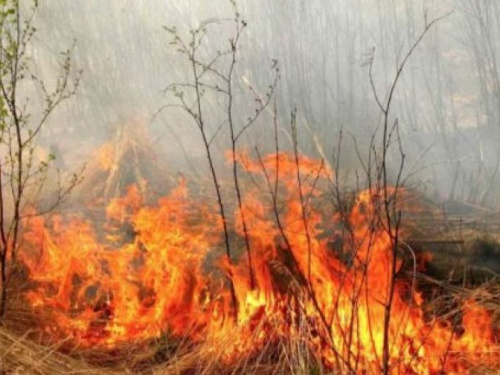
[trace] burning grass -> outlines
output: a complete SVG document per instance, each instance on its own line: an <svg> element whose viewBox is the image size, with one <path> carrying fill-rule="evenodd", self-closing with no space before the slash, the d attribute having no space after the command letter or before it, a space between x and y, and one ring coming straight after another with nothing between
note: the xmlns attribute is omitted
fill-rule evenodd
<svg viewBox="0 0 500 375"><path fill-rule="evenodd" d="M298 162L289 154L282 153L256 159L240 153L237 160L246 171L246 187L242 202L243 215L235 209L231 218L231 258L225 256L221 219L213 202L191 193L185 180L181 179L173 190L154 204L145 203L144 186L131 185L124 195L111 198L103 209L107 220L96 223L81 215L61 215L50 218L34 217L24 223L20 278L25 278L19 310L25 311L26 318L12 325L14 331L26 333L23 339L1 331L4 364L15 373L109 373L130 371L140 373L171 374L257 373L261 374L380 373L383 353L385 314L390 286L394 281L394 296L388 320L390 373L411 374L457 373L493 370L500 365L498 314L500 304L497 282L472 292L442 283L422 289L416 266L421 263L415 250L403 241L395 253L377 201L381 194L374 189L353 193L342 210L336 205L331 188L333 173L323 162L301 156ZM242 217L244 218L252 257L245 253ZM405 205L404 191L398 194L402 209L411 210L415 203ZM389 267L396 253L396 274ZM250 269L254 277L254 286L250 281ZM400 236L408 235L402 227Z"/></svg>

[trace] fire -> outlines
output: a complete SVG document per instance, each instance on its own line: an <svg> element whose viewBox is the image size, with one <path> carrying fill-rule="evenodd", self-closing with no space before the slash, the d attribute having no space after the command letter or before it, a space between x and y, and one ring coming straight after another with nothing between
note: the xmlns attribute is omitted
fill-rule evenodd
<svg viewBox="0 0 500 375"><path fill-rule="evenodd" d="M257 354L267 343L293 339L303 340L312 352L327 366L357 373L380 372L383 353L385 312L391 280L395 279L394 294L388 325L389 352L391 373L425 374L465 371L479 364L500 362L498 338L491 315L472 300L463 305L462 332L442 318L424 316L424 297L416 289L411 278L392 274L393 241L382 220L377 220L376 190L358 193L348 213L342 217L334 208L327 190L334 174L322 161L281 153L256 160L239 153L237 161L254 183L247 183L242 205L252 254L255 283L252 289L249 279L249 265L244 251L241 215L235 208L230 221L233 225L231 235L232 259L225 257L221 219L213 201L191 195L185 180L181 180L176 188L152 206L145 205L139 189L132 185L125 196L113 199L107 205L105 225L95 225L80 217L35 218L26 223L21 258L28 271L32 286L26 297L51 341L69 339L74 345L116 347L123 343L152 339L167 334L201 343L224 343L223 360L230 361L240 355ZM230 285L234 288L237 304L233 304ZM400 271L403 260L397 259L396 272ZM109 159L104 152L103 165Z"/></svg>
<svg viewBox="0 0 500 375"><path fill-rule="evenodd" d="M112 146L113 145L108 143L104 145L103 145L101 149L99 150L98 157L97 159L99 163L101 168L106 171L108 171L112 169L114 162L114 150Z"/></svg>

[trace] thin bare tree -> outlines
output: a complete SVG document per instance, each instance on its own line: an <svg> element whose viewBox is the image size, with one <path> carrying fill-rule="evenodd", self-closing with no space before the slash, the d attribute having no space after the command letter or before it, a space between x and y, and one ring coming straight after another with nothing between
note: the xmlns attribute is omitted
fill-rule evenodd
<svg viewBox="0 0 500 375"><path fill-rule="evenodd" d="M8 299L9 283L16 265L22 234L22 221L26 218L25 210L28 206L36 204L36 200L46 184L48 173L56 156L51 154L44 160L37 160L35 153L37 142L45 126L49 125L49 117L60 104L74 95L79 83L80 74L72 81L71 76L72 70L71 48L63 52L58 75L52 88L30 71L32 62L29 56L28 49L36 32L33 22L39 3L35 0L21 4L21 0L1 0L0 5L0 164L0 276L1 280L0 311L0 319L4 320ZM73 174L67 182L59 180L55 189L55 198L40 214L51 211L59 205L80 180L80 174ZM30 113L30 100L23 95L21 87L26 81L31 82L41 88L43 105L41 114L37 117Z"/></svg>
<svg viewBox="0 0 500 375"><path fill-rule="evenodd" d="M232 174L238 208L239 218L243 232L248 263L250 285L253 290L255 286L255 279L253 267L251 246L245 214L237 157L239 140L253 126L269 104L279 80L279 69L276 63L272 64L274 77L263 99L250 85L252 100L256 105L253 113L245 117L235 117L235 87L238 82L236 75L236 70L240 49L240 40L247 25L246 21L242 19L234 0L230 0L233 10L233 17L228 19L217 18L201 22L200 26L190 31L189 37L184 38L176 27L164 27L172 37L171 44L176 47L178 52L189 60L191 75L189 82L173 83L168 85L165 91L172 93L177 100L177 104L168 104L164 108L178 107L188 114L195 124L199 132L207 159L216 197L223 228L226 256L231 264L233 255L230 235L231 227L226 208L226 201L221 186L221 178L216 165L217 151L213 149L214 140L226 130L229 134ZM233 26L233 34L228 40L227 47L208 57L201 52L209 37L210 32L214 27L229 24ZM209 94L216 95L215 101L223 101L221 114L222 120L214 127L205 112ZM233 285L230 279L233 304L237 309L237 302Z"/></svg>

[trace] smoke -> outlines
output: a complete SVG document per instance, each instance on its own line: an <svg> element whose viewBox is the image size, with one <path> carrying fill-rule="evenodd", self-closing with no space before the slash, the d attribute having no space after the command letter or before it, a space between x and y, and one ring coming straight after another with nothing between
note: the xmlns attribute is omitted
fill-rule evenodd
<svg viewBox="0 0 500 375"><path fill-rule="evenodd" d="M255 0L238 3L241 16L249 24L241 40L241 48L235 74L235 118L242 122L254 110L252 90L264 94L273 77L273 58L279 62L281 78L275 95L280 125L283 129L283 146L287 147L290 112L297 107L300 149L315 156L321 151L327 158L331 157L343 133L342 166L346 171L361 168L360 160L366 157L371 137L380 125L381 117L369 80L367 62L372 57L374 85L380 98L384 99L402 59L429 21L452 12L427 34L407 65L395 93L390 122L398 120L402 145L406 158L406 174L413 177L408 181L440 199L462 199L484 204L496 200L495 186L500 157L497 145L499 134L500 90L497 58L500 9L494 0L406 1L350 0L305 2L300 0ZM45 130L42 145L49 147L55 144L69 165L74 166L86 158L95 147L110 138L116 126L134 121L147 123L158 145L177 169L183 170L187 165L179 161L188 158L203 172L205 166L196 128L188 117L176 108L165 108L173 99L162 91L173 82L190 82L190 66L177 51L163 27L175 25L185 34L205 19L233 17L231 2L224 0L150 1L48 0L42 2L36 17L37 32L31 51L33 72L49 82L55 78L60 52L74 45L72 54L75 71L83 70L80 88L75 96L61 107ZM264 113L245 139L248 148L272 149L272 118ZM226 46L233 30L230 24L223 23L209 30L203 53L208 54ZM213 132L219 122L224 103L220 96L207 96L207 112ZM228 133L223 130L218 136L217 147L225 148ZM36 103L37 91L29 88L25 92ZM394 167L400 162L395 152Z"/></svg>

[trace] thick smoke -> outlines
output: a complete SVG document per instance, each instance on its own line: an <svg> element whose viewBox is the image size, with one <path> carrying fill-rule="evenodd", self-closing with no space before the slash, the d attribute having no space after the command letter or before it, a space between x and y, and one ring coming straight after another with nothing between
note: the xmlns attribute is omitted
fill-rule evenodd
<svg viewBox="0 0 500 375"><path fill-rule="evenodd" d="M395 95L390 122L398 120L403 149L406 156L406 174L412 176L408 183L416 184L438 199L461 199L482 204L495 201L499 162L500 64L497 57L500 45L500 7L495 0L405 1L373 0L306 1L298 0L256 0L238 2L239 12L249 24L243 37L235 76L237 119L244 119L253 111L249 86L262 93L273 80L271 65L274 58L279 62L281 77L275 96L286 147L290 112L297 107L301 150L316 156L321 150L327 158L331 157L343 133L342 166L346 171L360 168L359 158L366 158L371 136L380 124L381 118L370 83L367 62L373 57L373 83L380 97L384 98L404 55L420 35L427 21L451 13L428 32L406 67ZM162 27L175 25L184 33L198 25L201 20L232 17L232 7L230 1L98 0L51 0L43 2L36 16L37 33L31 52L34 73L49 81L56 75L59 52L74 45L73 64L83 75L78 93L53 116L44 134L43 146L56 148L68 166L74 166L86 159L95 147L110 138L116 126L135 121L147 124L158 145L171 161L173 169L183 170L187 164L179 161L188 158L202 172L205 167L196 130L190 120L178 110L163 107L173 99L162 92L169 83L190 81L189 66L170 44L170 37ZM272 118L265 112L246 139L249 148L259 145L263 150L272 149L271 134ZM233 30L224 23L208 31L205 54L226 46ZM215 95L210 101L208 112L211 125L215 129L223 102ZM227 133L222 131L217 142L224 149ZM36 99L38 93L27 88L27 94ZM354 150L352 139L357 139L358 151ZM398 151L393 165L398 166Z"/></svg>

